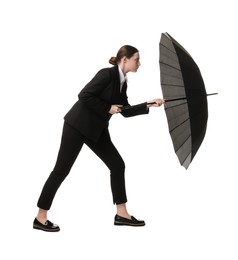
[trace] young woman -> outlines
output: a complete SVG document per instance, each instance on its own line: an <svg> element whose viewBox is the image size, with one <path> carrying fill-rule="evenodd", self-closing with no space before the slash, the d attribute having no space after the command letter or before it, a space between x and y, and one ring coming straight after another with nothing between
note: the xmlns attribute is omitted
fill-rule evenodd
<svg viewBox="0 0 238 260"><path fill-rule="evenodd" d="M68 174L78 155L84 143L106 164L110 171L111 188L112 192L113 202L116 206L116 214L114 220L114 225L144 226L145 222L137 219L129 214L126 207L127 198L126 194L124 173L125 169L124 161L110 139L108 128L109 121L112 115L119 113L126 117L129 117L149 113L149 107L159 107L164 103L164 99L157 99L134 106L129 105L126 92L127 88L126 76L128 72L136 72L140 65L140 57L139 52L134 46L126 45L120 48L116 57L112 57L108 62L114 66L107 68L101 69L81 91L78 96L78 100L65 116L61 143L56 163L54 168L47 180L43 188L37 204L39 211L33 223L33 228L53 232L60 230L59 226L53 223L47 219L47 213L50 208L55 195L59 187Z"/></svg>

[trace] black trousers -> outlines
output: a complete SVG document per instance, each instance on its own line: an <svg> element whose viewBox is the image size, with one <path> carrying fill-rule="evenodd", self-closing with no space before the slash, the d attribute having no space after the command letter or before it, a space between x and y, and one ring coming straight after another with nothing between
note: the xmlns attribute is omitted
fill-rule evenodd
<svg viewBox="0 0 238 260"><path fill-rule="evenodd" d="M47 180L43 188L37 204L38 207L42 209L49 210L53 201L55 195L57 191L61 184L69 173L84 143L106 164L110 171L111 187L113 199L113 203L116 204L126 203L127 201L125 185L125 177L124 179L125 166L124 162L119 153L115 147L112 142L107 128L105 130L97 143L92 142L83 136L76 130L70 126L66 123L64 123L63 131L62 136L61 143L56 163L54 168Z"/></svg>

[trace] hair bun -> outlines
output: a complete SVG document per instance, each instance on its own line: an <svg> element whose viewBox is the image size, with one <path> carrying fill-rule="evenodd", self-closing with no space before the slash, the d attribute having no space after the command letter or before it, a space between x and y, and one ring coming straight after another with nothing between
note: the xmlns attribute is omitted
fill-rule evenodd
<svg viewBox="0 0 238 260"><path fill-rule="evenodd" d="M109 60L109 63L113 65L117 65L118 61L118 59L117 58L113 56L113 58L112 56Z"/></svg>

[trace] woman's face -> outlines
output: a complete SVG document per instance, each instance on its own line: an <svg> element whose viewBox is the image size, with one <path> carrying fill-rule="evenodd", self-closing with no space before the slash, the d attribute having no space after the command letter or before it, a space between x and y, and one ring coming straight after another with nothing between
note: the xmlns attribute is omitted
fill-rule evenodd
<svg viewBox="0 0 238 260"><path fill-rule="evenodd" d="M129 71L132 72L137 72L138 69L141 64L140 63L140 57L139 52L136 52L132 57L128 59L127 57L126 60L126 65L128 73Z"/></svg>

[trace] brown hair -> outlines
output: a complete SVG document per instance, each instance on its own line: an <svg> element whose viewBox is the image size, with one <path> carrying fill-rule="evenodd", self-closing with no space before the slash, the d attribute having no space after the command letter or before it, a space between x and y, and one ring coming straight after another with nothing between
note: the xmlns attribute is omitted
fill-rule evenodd
<svg viewBox="0 0 238 260"><path fill-rule="evenodd" d="M117 65L121 60L124 56L129 59L130 58L137 52L140 52L134 47L129 45L125 45L121 47L117 53L116 57L114 57L114 56L110 58L109 63L113 65Z"/></svg>

